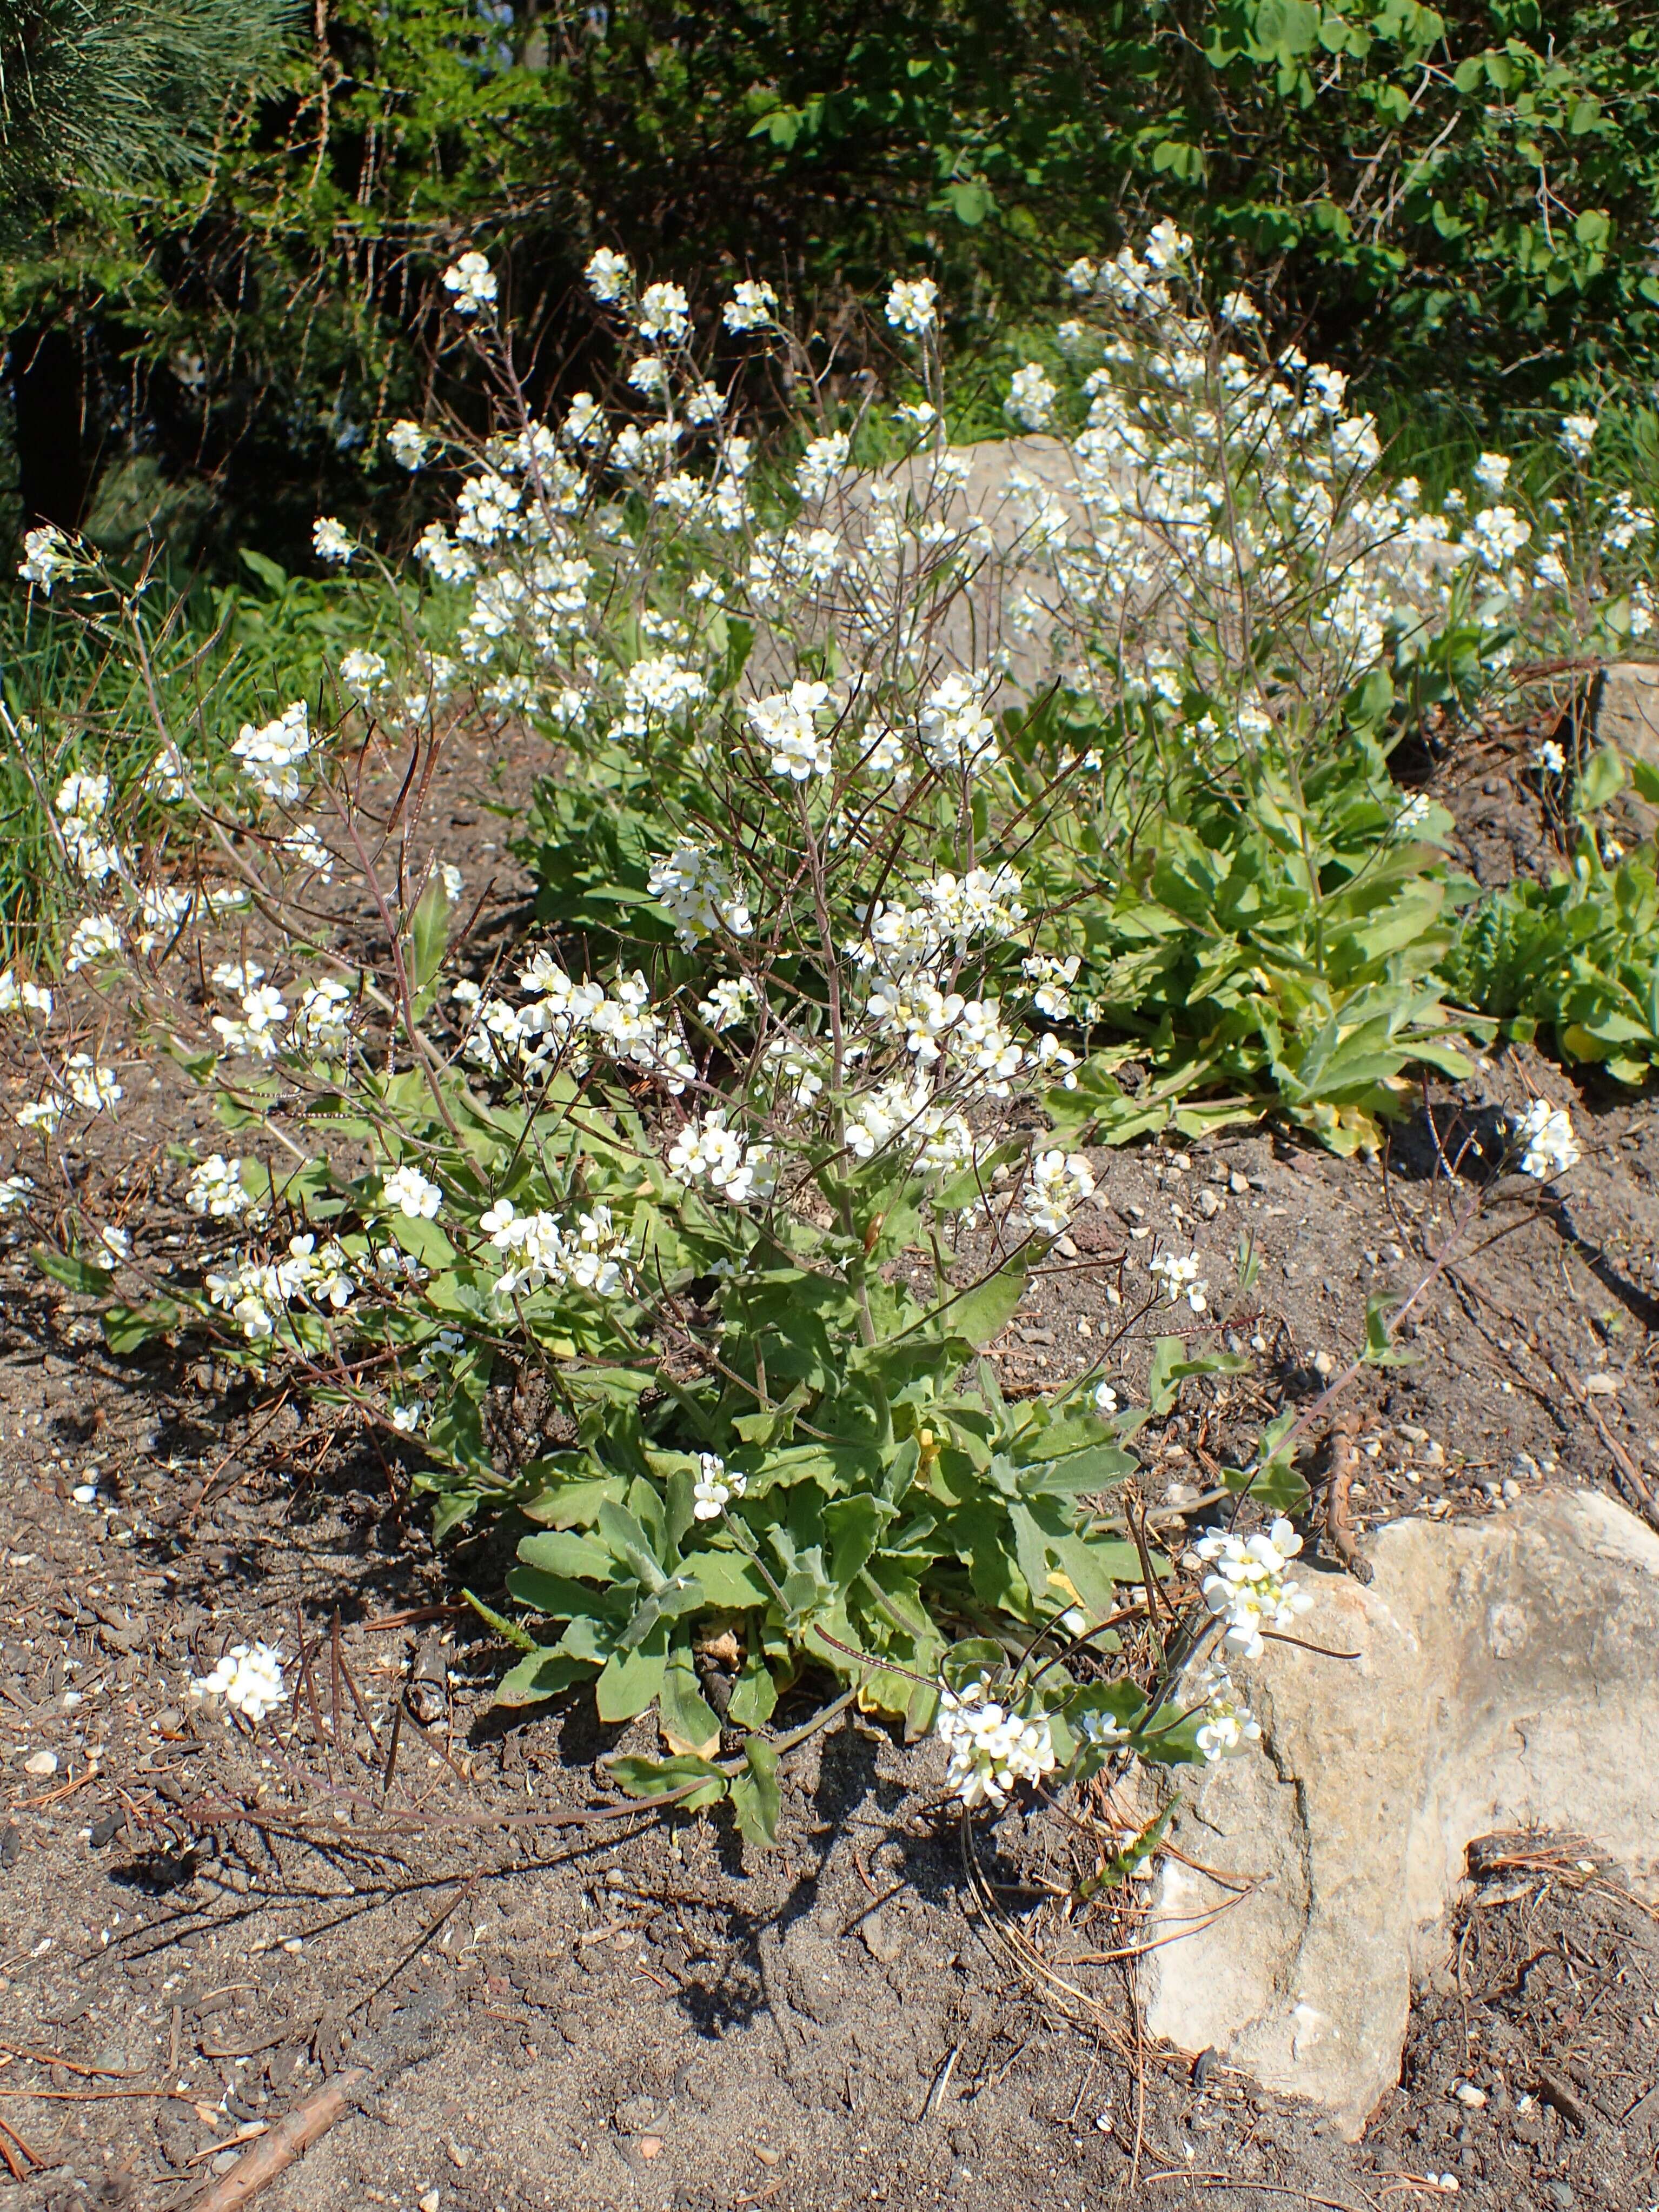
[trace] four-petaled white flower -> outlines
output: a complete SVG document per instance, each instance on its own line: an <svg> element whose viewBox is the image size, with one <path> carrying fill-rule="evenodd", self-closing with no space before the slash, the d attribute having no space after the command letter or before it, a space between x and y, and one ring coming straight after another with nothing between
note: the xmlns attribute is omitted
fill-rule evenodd
<svg viewBox="0 0 1659 2212"><path fill-rule="evenodd" d="M434 1218L444 1200L441 1187L428 1178L418 1168L404 1164L382 1178L381 1205L387 1210L411 1218L429 1219Z"/></svg>
<svg viewBox="0 0 1659 2212"><path fill-rule="evenodd" d="M937 327L938 285L931 279L924 277L917 279L895 279L889 292L885 310L887 322L895 328L921 337Z"/></svg>
<svg viewBox="0 0 1659 2212"><path fill-rule="evenodd" d="M749 333L766 326L775 318L778 295L771 284L763 280L743 280L735 286L732 298L725 305L723 318L726 329L735 334Z"/></svg>
<svg viewBox="0 0 1659 2212"><path fill-rule="evenodd" d="M497 297L497 281L484 255L476 251L469 251L443 273L442 283L450 293L454 311L465 319L477 315L481 308L494 307Z"/></svg>
<svg viewBox="0 0 1659 2212"><path fill-rule="evenodd" d="M427 434L419 424L404 417L394 422L387 432L386 442L397 463L411 472L418 470L424 463L428 444Z"/></svg>
<svg viewBox="0 0 1659 2212"><path fill-rule="evenodd" d="M260 1641L251 1646L239 1643L224 1654L209 1674L191 1680L191 1695L199 1699L216 1696L256 1726L289 1695L283 1681L282 1650Z"/></svg>
<svg viewBox="0 0 1659 2212"><path fill-rule="evenodd" d="M314 521L313 531L313 550L320 560L342 565L349 563L358 549L356 541L337 517L322 515Z"/></svg>
<svg viewBox="0 0 1659 2212"><path fill-rule="evenodd" d="M720 1455L704 1452L699 1455L699 1473L694 1484L694 1516L699 1520L710 1520L720 1516L732 1498L741 1498L746 1491L746 1475L740 1471L728 1468Z"/></svg>
<svg viewBox="0 0 1659 2212"><path fill-rule="evenodd" d="M831 686L825 682L797 679L787 693L772 694L745 704L744 712L758 739L769 750L771 773L799 782L830 774L833 763L830 734L820 728L818 719L832 701Z"/></svg>
<svg viewBox="0 0 1659 2212"><path fill-rule="evenodd" d="M1553 1108L1547 1100L1535 1098L1523 1112L1510 1111L1509 1120L1512 1139L1524 1146L1519 1164L1522 1173L1542 1181L1572 1168L1582 1157L1568 1110Z"/></svg>
<svg viewBox="0 0 1659 2212"><path fill-rule="evenodd" d="M1086 1159L1079 1153L1066 1154L1055 1147L1038 1152L1031 1161L1028 1184L1023 1200L1024 1211L1033 1227L1044 1236L1057 1237L1065 1230L1076 1207L1093 1194L1096 1182Z"/></svg>
<svg viewBox="0 0 1659 2212"><path fill-rule="evenodd" d="M595 297L604 304L614 304L626 295L633 283L633 270L625 257L610 249L601 247L591 257L585 271L587 283Z"/></svg>
<svg viewBox="0 0 1659 2212"><path fill-rule="evenodd" d="M1150 1261L1150 1272L1164 1278L1168 1299L1174 1304L1184 1297L1191 1310L1196 1313L1206 1310L1208 1282L1198 1274L1200 1262L1196 1251L1187 1255L1159 1254Z"/></svg>
<svg viewBox="0 0 1659 2212"><path fill-rule="evenodd" d="M935 1732L949 1749L945 1789L969 1808L988 1802L1000 1808L1019 1781L1037 1781L1058 1763L1047 1717L1025 1719L990 1697L991 1680L986 1675L957 1692L942 1688Z"/></svg>
<svg viewBox="0 0 1659 2212"><path fill-rule="evenodd" d="M185 1204L193 1211L213 1218L234 1218L252 1208L256 1203L241 1182L242 1160L240 1157L228 1160L217 1152L196 1166L185 1197Z"/></svg>
<svg viewBox="0 0 1659 2212"><path fill-rule="evenodd" d="M1187 1553L1185 1562L1191 1568L1207 1568L1200 1589L1210 1613L1226 1623L1224 1640L1230 1650L1246 1658L1259 1658L1265 1649L1263 1631L1282 1631L1312 1606L1312 1598L1285 1576L1288 1564L1302 1549L1302 1540L1287 1520L1280 1517L1267 1530L1243 1538L1230 1532L1214 1532L1200 1539Z"/></svg>

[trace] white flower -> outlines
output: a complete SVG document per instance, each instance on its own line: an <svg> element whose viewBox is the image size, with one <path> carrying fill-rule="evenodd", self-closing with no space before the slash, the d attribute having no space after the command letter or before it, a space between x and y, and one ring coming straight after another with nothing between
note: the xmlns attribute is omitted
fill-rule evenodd
<svg viewBox="0 0 1659 2212"><path fill-rule="evenodd" d="M295 857L300 863L325 881L331 880L334 859L330 848L323 843L316 826L309 823L301 823L282 837L281 849Z"/></svg>
<svg viewBox="0 0 1659 2212"><path fill-rule="evenodd" d="M246 963L228 962L218 963L211 972L211 980L216 987L238 997L245 991L252 989L263 981L266 970L257 962L249 961Z"/></svg>
<svg viewBox="0 0 1659 2212"><path fill-rule="evenodd" d="M111 788L109 777L106 774L77 772L70 775L61 785L55 801L55 810L63 822L78 821L88 824L100 818L106 810Z"/></svg>
<svg viewBox="0 0 1659 2212"><path fill-rule="evenodd" d="M442 1189L415 1167L402 1164L382 1179L381 1204L386 1209L411 1218L431 1219L438 1213L443 1200Z"/></svg>
<svg viewBox="0 0 1659 2212"><path fill-rule="evenodd" d="M341 522L333 516L322 516L315 520L313 532L313 550L319 558L331 563L348 564L358 549L355 541Z"/></svg>
<svg viewBox="0 0 1659 2212"><path fill-rule="evenodd" d="M1260 311L1248 292L1237 290L1224 296L1220 305L1219 314L1223 321L1236 327L1243 327L1257 324L1261 319Z"/></svg>
<svg viewBox="0 0 1659 2212"><path fill-rule="evenodd" d="M112 1272L131 1257L131 1242L130 1234L118 1226L105 1224L99 1231L99 1247L89 1255L91 1264L107 1272Z"/></svg>
<svg viewBox="0 0 1659 2212"><path fill-rule="evenodd" d="M676 343L684 338L689 330L689 305L685 291L676 283L657 283L647 287L641 297L638 312L638 326L641 335L651 341L665 338Z"/></svg>
<svg viewBox="0 0 1659 2212"><path fill-rule="evenodd" d="M355 696L365 702L383 685L387 666L385 658L378 653L362 648L355 648L343 656L339 665L341 680Z"/></svg>
<svg viewBox="0 0 1659 2212"><path fill-rule="evenodd" d="M988 1675L957 1693L941 1689L935 1732L950 1750L945 1789L969 1808L985 1802L1001 1807L1012 1789L1021 1780L1037 1781L1057 1764L1047 1717L1027 1722L987 1697L992 1685Z"/></svg>
<svg viewBox="0 0 1659 2212"><path fill-rule="evenodd" d="M70 1055L66 1066L66 1085L70 1097L75 1103L93 1112L112 1109L125 1094L112 1068L95 1062L91 1055L81 1053Z"/></svg>
<svg viewBox="0 0 1659 2212"><path fill-rule="evenodd" d="M643 735L651 720L666 719L707 697L708 684L699 673L685 667L670 654L642 659L627 671L623 688L624 716L621 727L625 734Z"/></svg>
<svg viewBox="0 0 1659 2212"><path fill-rule="evenodd" d="M240 1157L228 1160L217 1152L196 1166L185 1200L190 1209L214 1218L234 1218L253 1208L255 1202L241 1182L242 1160Z"/></svg>
<svg viewBox="0 0 1659 2212"><path fill-rule="evenodd" d="M68 1109L70 1100L60 1093L49 1093L39 1100L26 1103L15 1109L14 1117L18 1125L27 1129L38 1127L50 1136Z"/></svg>
<svg viewBox="0 0 1659 2212"><path fill-rule="evenodd" d="M846 466L850 454L850 439L846 433L836 433L809 441L796 470L794 481L797 491L804 500L817 497L826 492Z"/></svg>
<svg viewBox="0 0 1659 2212"><path fill-rule="evenodd" d="M1571 459L1581 464L1588 459L1599 427L1599 417L1589 415L1571 415L1562 417L1558 434L1559 441Z"/></svg>
<svg viewBox="0 0 1659 2212"><path fill-rule="evenodd" d="M735 286L732 298L726 305L722 314L726 330L735 334L748 333L764 327L775 318L778 297L772 285L765 281L743 280Z"/></svg>
<svg viewBox="0 0 1659 2212"><path fill-rule="evenodd" d="M240 1643L228 1650L208 1675L191 1680L191 1696L198 1698L217 1696L255 1726L289 1697L283 1678L283 1656L280 1647L271 1647L261 1641L252 1646Z"/></svg>
<svg viewBox="0 0 1659 2212"><path fill-rule="evenodd" d="M328 1057L343 1051L349 1039L348 1010L353 995L348 987L334 977L325 977L302 987L299 1009L291 1035L295 1047Z"/></svg>
<svg viewBox="0 0 1659 2212"><path fill-rule="evenodd" d="M1474 480L1480 488L1496 497L1503 493L1506 488L1512 465L1510 456L1490 453L1482 453L1473 471Z"/></svg>
<svg viewBox="0 0 1659 2212"><path fill-rule="evenodd" d="M629 371L628 380L630 386L648 395L658 395L665 389L667 382L667 370L663 362L654 356L643 356L635 362Z"/></svg>
<svg viewBox="0 0 1659 2212"><path fill-rule="evenodd" d="M38 586L49 597L56 580L72 573L76 565L75 558L66 549L69 542L63 532L55 526L46 525L26 532L24 538L24 559L19 565L17 574L27 584Z"/></svg>
<svg viewBox="0 0 1659 2212"><path fill-rule="evenodd" d="M26 1175L13 1175L0 1177L0 1217L21 1210L36 1188L33 1179Z"/></svg>
<svg viewBox="0 0 1659 2212"><path fill-rule="evenodd" d="M1052 419L1057 388L1039 364L1031 362L1014 374L1004 410L1015 422L1034 431L1047 428Z"/></svg>
<svg viewBox="0 0 1659 2212"><path fill-rule="evenodd" d="M1582 1157L1567 1110L1552 1108L1545 1099L1534 1099L1523 1114L1511 1110L1509 1118L1511 1137L1525 1147L1519 1164L1521 1172L1541 1181L1572 1168Z"/></svg>
<svg viewBox="0 0 1659 2212"><path fill-rule="evenodd" d="M289 805L297 800L301 793L296 765L308 756L312 747L307 708L304 701L293 702L271 722L258 727L246 724L231 750L262 794Z"/></svg>
<svg viewBox="0 0 1659 2212"><path fill-rule="evenodd" d="M453 296L453 309L460 316L469 318L477 314L482 307L492 307L497 299L497 282L484 255L476 251L469 251L443 273L442 283Z"/></svg>
<svg viewBox="0 0 1659 2212"><path fill-rule="evenodd" d="M389 1415L392 1427L401 1433L411 1433L418 1430L422 1418L422 1411L419 1402L401 1404L394 1403L389 1407Z"/></svg>
<svg viewBox="0 0 1659 2212"><path fill-rule="evenodd" d="M740 1134L726 1127L726 1109L717 1107L701 1117L693 1116L677 1137L668 1156L668 1166L681 1179L691 1184L704 1181L733 1204L741 1205L769 1196L775 1177L768 1146L745 1144Z"/></svg>
<svg viewBox="0 0 1659 2212"><path fill-rule="evenodd" d="M1042 1234L1054 1237L1063 1232L1076 1206L1092 1196L1096 1182L1086 1159L1080 1154L1067 1155L1057 1148L1043 1151L1032 1159L1028 1186L1023 1198L1024 1209L1033 1227Z"/></svg>
<svg viewBox="0 0 1659 2212"><path fill-rule="evenodd" d="M1427 793L1420 791L1409 796L1397 810L1395 818L1395 830L1404 832L1419 828L1427 820L1431 810L1431 802Z"/></svg>
<svg viewBox="0 0 1659 2212"><path fill-rule="evenodd" d="M82 918L76 925L69 941L65 961L66 970L72 973L119 953L123 941L118 927L105 915L90 915Z"/></svg>
<svg viewBox="0 0 1659 2212"><path fill-rule="evenodd" d="M1080 969L1080 956L1073 955L1063 961L1040 953L1026 957L1022 963L1022 974L1037 986L1032 994L1034 1004L1049 1020L1066 1020L1071 1013L1070 989Z"/></svg>
<svg viewBox="0 0 1659 2212"><path fill-rule="evenodd" d="M177 804L189 794L189 766L182 751L176 743L169 741L157 751L151 763L150 776L159 796L167 804Z"/></svg>
<svg viewBox="0 0 1659 2212"><path fill-rule="evenodd" d="M710 1452L699 1455L699 1474L694 1484L694 1516L700 1521L718 1518L733 1497L741 1498L746 1490L746 1476L740 1471L728 1469L721 1457Z"/></svg>
<svg viewBox="0 0 1659 2212"><path fill-rule="evenodd" d="M589 288L598 300L607 305L616 303L632 288L633 277L632 267L625 257L610 249L599 248L591 258L586 267L585 273Z"/></svg>
<svg viewBox="0 0 1659 2212"><path fill-rule="evenodd" d="M1164 1278L1169 1301L1177 1303L1184 1297L1191 1310L1196 1313L1206 1310L1208 1282L1199 1276L1200 1259L1195 1251L1182 1257L1168 1253L1156 1255L1150 1263L1150 1272Z"/></svg>
<svg viewBox="0 0 1659 2212"><path fill-rule="evenodd" d="M1206 1760L1212 1763L1243 1750L1247 1744L1259 1740L1262 1730L1235 1687L1225 1668L1213 1663L1206 1666L1196 1686L1197 1699L1204 1708L1204 1717L1195 1736L1197 1747Z"/></svg>
<svg viewBox="0 0 1659 2212"><path fill-rule="evenodd" d="M988 671L966 674L952 672L938 683L924 702L919 720L922 750L934 767L943 771L981 775L996 767L999 757L994 725L984 707L993 679Z"/></svg>
<svg viewBox="0 0 1659 2212"><path fill-rule="evenodd" d="M53 994L49 988L37 985L30 981L24 981L19 988L18 998L23 1009L38 1014L44 1019L50 1019L53 1010Z"/></svg>
<svg viewBox="0 0 1659 2212"><path fill-rule="evenodd" d="M1259 1658L1265 1649L1263 1629L1283 1630L1312 1606L1312 1598L1285 1577L1286 1565L1302 1550L1302 1540L1286 1519L1275 1519L1269 1530L1243 1539L1233 1534L1217 1532L1203 1537L1185 1556L1188 1567L1209 1567L1200 1589L1209 1612L1226 1623L1224 1641L1230 1650L1247 1658Z"/></svg>
<svg viewBox="0 0 1659 2212"><path fill-rule="evenodd" d="M759 1005L759 993L754 983L746 976L719 980L712 988L709 995L698 1003L698 1017L711 1031L720 1033L744 1019L750 1009Z"/></svg>
<svg viewBox="0 0 1659 2212"><path fill-rule="evenodd" d="M797 679L787 693L776 693L745 704L744 712L758 739L769 751L771 773L802 783L812 775L829 775L833 765L830 735L820 731L817 718L832 701L831 686L826 683Z"/></svg>
<svg viewBox="0 0 1659 2212"><path fill-rule="evenodd" d="M669 855L653 860L647 880L649 894L667 909L682 947L689 950L720 928L738 937L750 934L753 925L747 904L733 896L730 875L723 862L698 842L686 838Z"/></svg>
<svg viewBox="0 0 1659 2212"><path fill-rule="evenodd" d="M1118 1409L1118 1397L1114 1387L1103 1381L1097 1387L1093 1394L1093 1402L1097 1411L1103 1415L1109 1415Z"/></svg>
<svg viewBox="0 0 1659 2212"><path fill-rule="evenodd" d="M1565 769L1565 756L1560 744L1552 738L1542 742L1535 750L1534 757L1535 763L1540 770L1547 774L1559 775Z"/></svg>
<svg viewBox="0 0 1659 2212"><path fill-rule="evenodd" d="M386 434L386 444L398 465L410 471L417 471L423 465L428 444L427 434L419 424L407 417L393 423Z"/></svg>
<svg viewBox="0 0 1659 2212"><path fill-rule="evenodd" d="M465 889L465 878L460 869L453 863L442 863L439 872L447 903L452 906L459 905L463 896Z"/></svg>
<svg viewBox="0 0 1659 2212"><path fill-rule="evenodd" d="M509 1200L501 1200L481 1217L479 1226L496 1249L516 1258L517 1264L504 1270L494 1286L495 1299L502 1304L521 1291L535 1291L549 1282L578 1287L604 1298L622 1295L630 1285L626 1238L614 1228L609 1208L602 1204L578 1218L574 1235L570 1237L552 1215L545 1212L520 1217Z"/></svg>
<svg viewBox="0 0 1659 2212"><path fill-rule="evenodd" d="M1087 256L1080 256L1065 270L1062 281L1069 289L1079 295L1085 295L1093 289L1098 273L1097 264Z"/></svg>
<svg viewBox="0 0 1659 2212"><path fill-rule="evenodd" d="M921 337L937 326L938 286L933 280L925 277L913 280L894 279L885 304L886 319L892 327Z"/></svg>

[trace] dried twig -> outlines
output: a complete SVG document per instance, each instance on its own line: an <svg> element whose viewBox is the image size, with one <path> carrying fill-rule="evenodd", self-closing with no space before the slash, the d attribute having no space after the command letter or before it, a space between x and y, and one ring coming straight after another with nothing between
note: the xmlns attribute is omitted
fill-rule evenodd
<svg viewBox="0 0 1659 2212"><path fill-rule="evenodd" d="M1351 1407L1341 1413L1333 1425L1328 1443L1328 1472L1325 1492L1323 1515L1326 1536L1346 1571L1364 1584L1372 1580L1372 1568L1360 1553L1350 1511L1350 1491L1356 1468L1356 1434L1359 1422L1357 1409Z"/></svg>
<svg viewBox="0 0 1659 2212"><path fill-rule="evenodd" d="M344 2068L258 2141L222 2178L192 2203L191 2212L235 2212L283 2172L301 2154L337 2124L348 2110L353 2094L371 2079L368 2066L355 2065Z"/></svg>

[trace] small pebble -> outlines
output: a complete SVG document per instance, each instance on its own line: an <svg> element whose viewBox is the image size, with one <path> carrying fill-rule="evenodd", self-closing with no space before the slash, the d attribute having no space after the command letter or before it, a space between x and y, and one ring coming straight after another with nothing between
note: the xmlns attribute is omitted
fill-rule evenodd
<svg viewBox="0 0 1659 2212"><path fill-rule="evenodd" d="M30 1755L24 1762L24 1772L33 1778L46 1778L55 1774L59 1765L56 1753L44 1749Z"/></svg>
<svg viewBox="0 0 1659 2212"><path fill-rule="evenodd" d="M1456 2100L1467 2108L1478 2109L1485 2106L1488 2101L1486 2093L1472 2083L1465 2081L1455 2085L1453 2094Z"/></svg>
<svg viewBox="0 0 1659 2212"><path fill-rule="evenodd" d="M418 2200L418 2212L438 2212L441 2203L441 2191L437 2188L433 2188L421 2196Z"/></svg>
<svg viewBox="0 0 1659 2212"><path fill-rule="evenodd" d="M86 1506L96 1503L98 1494L96 1483L82 1483L73 1489L71 1494L74 1501Z"/></svg>

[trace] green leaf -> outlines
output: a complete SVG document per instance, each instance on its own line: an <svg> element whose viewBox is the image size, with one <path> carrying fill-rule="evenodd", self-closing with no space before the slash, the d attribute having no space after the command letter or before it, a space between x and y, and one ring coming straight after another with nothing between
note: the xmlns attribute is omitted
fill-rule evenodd
<svg viewBox="0 0 1659 2212"><path fill-rule="evenodd" d="M1367 1299L1364 1357L1367 1364L1380 1367L1399 1367L1414 1364L1415 1356L1393 1343L1389 1330L1389 1315L1394 1301L1385 1294L1374 1294Z"/></svg>
<svg viewBox="0 0 1659 2212"><path fill-rule="evenodd" d="M1611 745L1600 748L1579 771L1575 791L1575 811L1582 817L1590 816L1609 805L1622 788L1626 779L1626 766L1623 756Z"/></svg>
<svg viewBox="0 0 1659 2212"><path fill-rule="evenodd" d="M471 1589L464 1587L461 1594L479 1617L510 1645L527 1654L538 1654L541 1649L520 1625L512 1622L493 1610Z"/></svg>
<svg viewBox="0 0 1659 2212"><path fill-rule="evenodd" d="M495 1692L495 1704L505 1706L523 1706L551 1698L579 1684L591 1683L594 1678L592 1666L549 1650L533 1650L503 1676Z"/></svg>
<svg viewBox="0 0 1659 2212"><path fill-rule="evenodd" d="M447 942L450 908L441 874L434 865L410 920L405 963L416 1017L423 1016L431 1007Z"/></svg>
<svg viewBox="0 0 1659 2212"><path fill-rule="evenodd" d="M731 1793L734 1812L744 1838L757 1847L775 1843L781 1800L776 1778L777 1751L763 1737L750 1735L744 1744L744 1771L732 1780Z"/></svg>
<svg viewBox="0 0 1659 2212"><path fill-rule="evenodd" d="M742 1668L729 1700L728 1717L732 1724L751 1729L764 1726L770 1719L779 1700L775 1680L767 1662L757 1635L751 1633Z"/></svg>
<svg viewBox="0 0 1659 2212"><path fill-rule="evenodd" d="M1017 1309L1026 1287L1026 1265L1023 1260L1012 1262L943 1310L941 1322L952 1337L963 1339L976 1351L996 1338Z"/></svg>
<svg viewBox="0 0 1659 2212"><path fill-rule="evenodd" d="M697 1681L692 1652L688 1646L678 1646L669 1656L659 1698L659 1723L663 1736L672 1752L693 1753L705 1759L712 1757L720 1743L720 1719L703 1697Z"/></svg>
<svg viewBox="0 0 1659 2212"><path fill-rule="evenodd" d="M702 1784L681 1801L688 1810L698 1810L719 1802L727 1794L727 1778L708 1759L690 1754L677 1754L663 1760L635 1756L617 1757L607 1762L604 1771L627 1796L645 1801L674 1795L692 1784Z"/></svg>
<svg viewBox="0 0 1659 2212"><path fill-rule="evenodd" d="M1310 1486L1287 1459L1269 1457L1252 1473L1224 1467L1221 1482L1230 1492L1247 1495L1263 1508L1275 1513L1293 1516L1306 1511L1310 1503Z"/></svg>
<svg viewBox="0 0 1659 2212"><path fill-rule="evenodd" d="M108 1295L112 1271L91 1265L75 1255L54 1251L39 1244L33 1248L32 1256L40 1272L79 1294L101 1297Z"/></svg>
<svg viewBox="0 0 1659 2212"><path fill-rule="evenodd" d="M659 1619L638 1648L614 1652L606 1662L595 1690L599 1719L611 1724L631 1719L647 1709L660 1692L666 1669L669 1623Z"/></svg>
<svg viewBox="0 0 1659 2212"><path fill-rule="evenodd" d="M146 1343L179 1327L185 1317L185 1310L171 1301L158 1298L140 1308L118 1304L106 1309L101 1318L106 1340L112 1353L125 1355L139 1349Z"/></svg>

